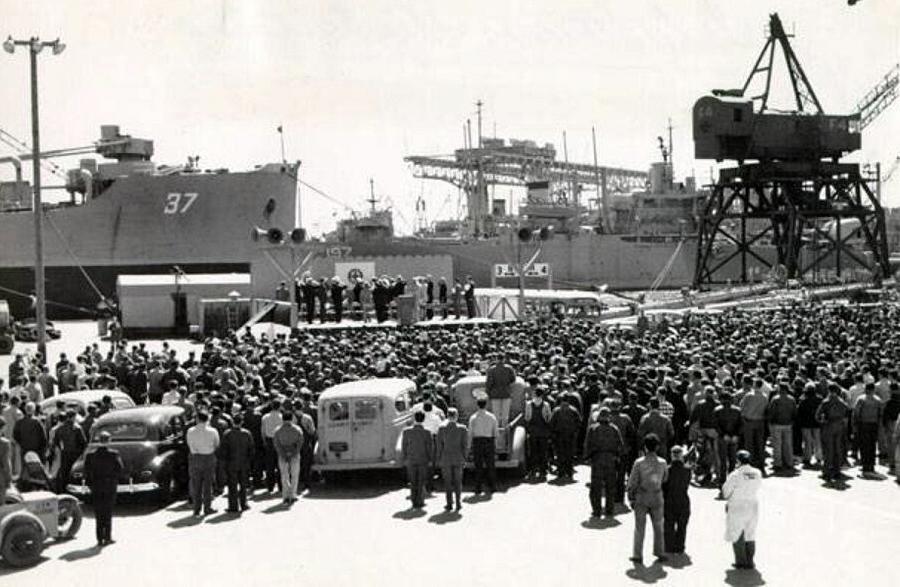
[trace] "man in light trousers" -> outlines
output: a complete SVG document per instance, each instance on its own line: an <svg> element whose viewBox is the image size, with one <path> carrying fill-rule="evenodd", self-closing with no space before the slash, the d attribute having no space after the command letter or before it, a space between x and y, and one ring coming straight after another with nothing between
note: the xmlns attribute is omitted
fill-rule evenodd
<svg viewBox="0 0 900 587"><path fill-rule="evenodd" d="M273 441L278 457L281 479L283 503L288 505L297 501L297 496L300 468L300 459L303 442L303 433L300 427L294 423L294 414L290 410L282 413L283 423L276 431L273 437Z"/></svg>

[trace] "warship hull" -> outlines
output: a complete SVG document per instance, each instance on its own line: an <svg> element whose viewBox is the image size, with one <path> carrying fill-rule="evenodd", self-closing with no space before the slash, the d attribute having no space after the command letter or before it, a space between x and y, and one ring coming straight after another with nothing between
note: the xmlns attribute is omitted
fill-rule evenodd
<svg viewBox="0 0 900 587"><path fill-rule="evenodd" d="M290 165L268 165L254 171L234 173L181 173L169 175L131 175L118 178L101 194L79 205L62 205L46 209L44 224L44 251L47 305L49 317L82 317L95 310L102 297L114 295L117 277L122 274L169 273L177 267L188 273L247 271L257 245L250 239L253 227L290 229L296 223L296 178ZM32 313L34 282L35 244L33 214L29 211L6 211L0 215L0 296L8 300L14 315L18 317Z"/></svg>

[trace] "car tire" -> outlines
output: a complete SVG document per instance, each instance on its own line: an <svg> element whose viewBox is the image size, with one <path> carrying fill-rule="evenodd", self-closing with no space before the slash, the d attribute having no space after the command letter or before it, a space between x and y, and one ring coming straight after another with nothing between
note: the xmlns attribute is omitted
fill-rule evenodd
<svg viewBox="0 0 900 587"><path fill-rule="evenodd" d="M43 534L40 528L31 522L21 522L12 525L6 529L0 549L0 555L8 565L19 568L31 566L38 562L44 547Z"/></svg>
<svg viewBox="0 0 900 587"><path fill-rule="evenodd" d="M79 500L73 496L61 495L58 503L59 515L57 540L70 540L76 536L82 524L83 518L83 514Z"/></svg>
<svg viewBox="0 0 900 587"><path fill-rule="evenodd" d="M156 496L158 504L164 506L172 502L172 501L178 492L178 485L176 479L171 473L165 472L158 477L159 481L159 489Z"/></svg>

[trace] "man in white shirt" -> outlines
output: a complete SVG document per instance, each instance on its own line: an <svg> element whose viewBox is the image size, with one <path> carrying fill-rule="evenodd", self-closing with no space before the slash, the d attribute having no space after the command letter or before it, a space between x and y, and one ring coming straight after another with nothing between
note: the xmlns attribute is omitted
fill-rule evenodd
<svg viewBox="0 0 900 587"><path fill-rule="evenodd" d="M283 421L281 410L281 402L277 399L273 399L270 404L270 408L268 412L261 417L261 430L264 446L264 465L266 486L270 494L273 493L277 484L279 492L281 492L281 481L277 455L273 440L276 430L282 425Z"/></svg>
<svg viewBox="0 0 900 587"><path fill-rule="evenodd" d="M168 387L167 391L163 395L161 401L161 405L174 405L178 403L181 399L181 394L178 389L178 383L175 381L170 381Z"/></svg>
<svg viewBox="0 0 900 587"><path fill-rule="evenodd" d="M216 469L216 452L220 441L218 431L209 425L209 415L205 412L200 412L197 417L198 423L189 429L186 436L189 452L189 471L191 482L191 500L194 516L200 516L201 504L205 515L210 515L216 512L212 507L212 490Z"/></svg>
<svg viewBox="0 0 900 587"><path fill-rule="evenodd" d="M495 442L499 431L497 419L493 414L487 411L487 397L482 397L477 400L478 410L469 418L469 444L472 448L476 479L476 494L480 494L485 477L487 476L489 492L494 492L496 488L495 455Z"/></svg>

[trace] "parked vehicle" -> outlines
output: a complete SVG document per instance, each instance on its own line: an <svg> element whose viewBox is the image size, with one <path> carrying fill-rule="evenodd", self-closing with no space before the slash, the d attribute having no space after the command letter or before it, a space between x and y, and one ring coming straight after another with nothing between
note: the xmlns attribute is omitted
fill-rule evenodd
<svg viewBox="0 0 900 587"><path fill-rule="evenodd" d="M82 513L79 501L75 497L66 495L57 495L48 491L37 491L25 493L7 493L5 503L0 504L0 556L5 563L14 567L26 567L37 563L49 537L58 540L72 539L77 533L82 523Z"/></svg>
<svg viewBox="0 0 900 587"><path fill-rule="evenodd" d="M90 488L86 485L83 468L85 456L96 450L99 435L106 431L111 435L110 446L119 452L125 466L118 485L118 494L155 494L161 503L167 503L174 496L186 491L188 484L188 452L186 442L186 422L183 408L178 406L161 406L155 405L112 411L98 418L91 429L91 438L85 453L74 465L67 490L77 496L89 496Z"/></svg>
<svg viewBox="0 0 900 587"><path fill-rule="evenodd" d="M47 415L53 415L57 409L57 403L62 400L65 404L65 408L73 410L80 414L84 414L88 405L92 403L100 403L104 396L109 396L116 411L117 410L135 407L135 403L129 395L119 390L101 389L95 389L62 393L43 400L40 405L42 412Z"/></svg>
<svg viewBox="0 0 900 587"><path fill-rule="evenodd" d="M14 347L14 333L13 320L6 300L0 300L0 355L11 354Z"/></svg>
<svg viewBox="0 0 900 587"><path fill-rule="evenodd" d="M497 468L513 468L524 474L526 467L526 429L524 425L524 410L529 388L520 376L510 387L510 411L508 418L508 426L500 427L496 445L496 459L495 464ZM482 375L463 377L453 385L451 392L451 402L459 411L459 421L467 424L470 417L477 409L477 398L488 396L485 391L486 377ZM490 409L490 401L487 408Z"/></svg>
<svg viewBox="0 0 900 587"><path fill-rule="evenodd" d="M31 318L19 321L16 321L13 325L15 339L20 342L36 342L38 337L37 334L37 323L35 319ZM45 321L45 331L46 335L49 340L55 340L61 338L61 331L50 321Z"/></svg>
<svg viewBox="0 0 900 587"><path fill-rule="evenodd" d="M359 469L387 469L403 467L400 457L401 432L412 420L412 406L416 392L416 384L409 379L386 378L382 379L368 379L343 383L326 389L320 396L318 402L318 440L315 450L315 470L326 472Z"/></svg>

